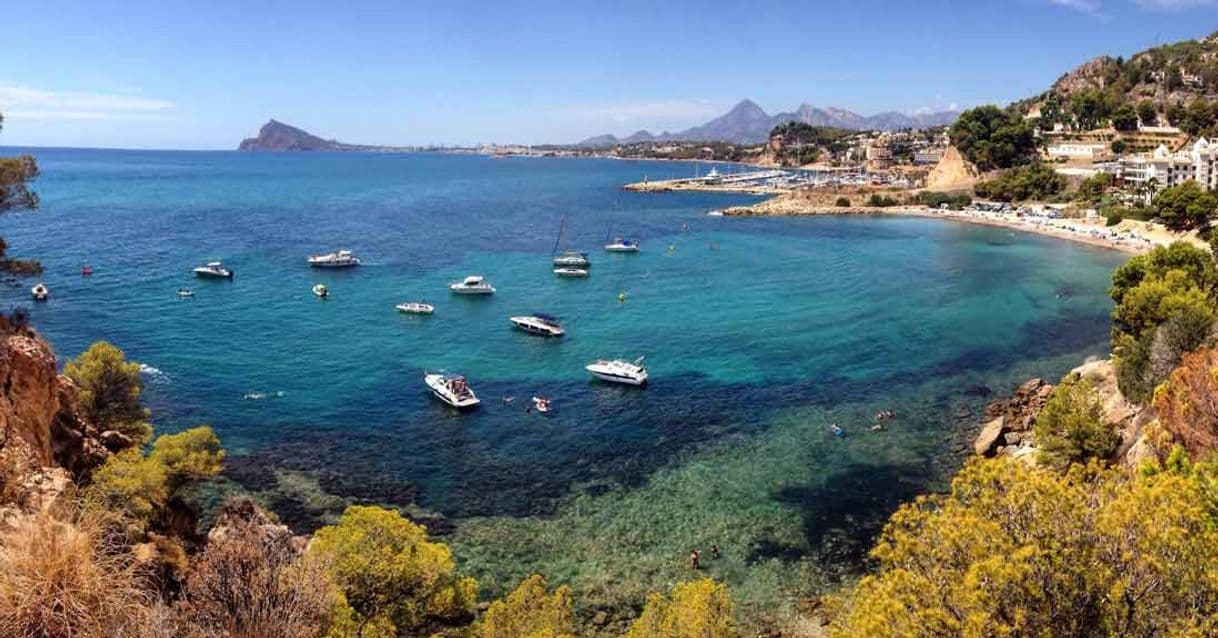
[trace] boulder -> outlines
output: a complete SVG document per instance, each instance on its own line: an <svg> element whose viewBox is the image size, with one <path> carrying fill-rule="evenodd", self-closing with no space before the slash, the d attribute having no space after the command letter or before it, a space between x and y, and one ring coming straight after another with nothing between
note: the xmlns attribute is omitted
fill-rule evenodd
<svg viewBox="0 0 1218 638"><path fill-rule="evenodd" d="M977 438L974 443L974 451L976 455L988 456L992 454L1000 443L1003 432L1005 421L1004 417L1000 416L990 421L983 426Z"/></svg>

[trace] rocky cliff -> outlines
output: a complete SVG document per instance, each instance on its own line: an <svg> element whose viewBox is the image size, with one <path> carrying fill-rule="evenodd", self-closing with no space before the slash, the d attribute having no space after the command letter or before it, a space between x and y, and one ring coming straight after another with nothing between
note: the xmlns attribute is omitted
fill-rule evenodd
<svg viewBox="0 0 1218 638"><path fill-rule="evenodd" d="M352 146L332 140L326 140L311 134L299 128L271 119L261 127L256 137L243 139L238 148L239 151L283 152L297 151L334 151L351 150Z"/></svg>
<svg viewBox="0 0 1218 638"><path fill-rule="evenodd" d="M14 326L0 317L0 519L4 519L4 510L50 508L72 484L72 480L85 478L111 454L106 442L117 448L130 443L115 433L103 433L84 417L78 404L76 387L70 380L57 374L56 359L48 343L29 328Z"/></svg>

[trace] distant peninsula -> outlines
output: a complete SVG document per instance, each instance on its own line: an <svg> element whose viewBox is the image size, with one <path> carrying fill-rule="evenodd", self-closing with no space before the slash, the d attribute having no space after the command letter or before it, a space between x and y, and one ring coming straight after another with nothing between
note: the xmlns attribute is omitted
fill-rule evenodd
<svg viewBox="0 0 1218 638"><path fill-rule="evenodd" d="M289 152L312 151L403 151L416 150L412 147L399 147L349 144L332 140L323 139L304 130L278 121L272 118L262 126L257 136L242 140L237 150L247 152Z"/></svg>

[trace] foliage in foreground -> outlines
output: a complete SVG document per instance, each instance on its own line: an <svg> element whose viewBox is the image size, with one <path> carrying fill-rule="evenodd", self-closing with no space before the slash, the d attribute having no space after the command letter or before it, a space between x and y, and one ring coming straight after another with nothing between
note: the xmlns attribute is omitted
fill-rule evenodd
<svg viewBox="0 0 1218 638"><path fill-rule="evenodd" d="M701 579L696 581L679 583L674 586L670 595L656 594L650 595L642 613L629 628L625 638L728 638L734 635L732 627L732 604L726 585L709 579Z"/></svg>
<svg viewBox="0 0 1218 638"><path fill-rule="evenodd" d="M1203 636L1218 633L1218 527L1206 497L1214 472L1207 467L1194 472L1159 472L1137 477L1095 466L1074 466L1066 473L1030 468L1018 460L973 460L954 478L949 495L922 496L895 512L871 555L879 564L878 572L862 579L838 604L830 635L836 638L882 636Z"/></svg>
<svg viewBox="0 0 1218 638"><path fill-rule="evenodd" d="M122 543L107 532L109 521L103 513L87 510L78 516L60 520L47 513L20 518L0 535L0 636L142 636L148 627L154 596L128 554L122 551Z"/></svg>
<svg viewBox="0 0 1218 638"><path fill-rule="evenodd" d="M338 523L318 530L308 550L311 557L327 565L327 574L341 592L333 635L418 635L468 623L472 618L477 595L475 579L458 577L454 572L454 561L447 545L429 541L425 529L405 519L396 511L370 506L352 506L347 509Z"/></svg>
<svg viewBox="0 0 1218 638"><path fill-rule="evenodd" d="M574 621L571 590L567 587L558 587L552 595L547 593L548 586L545 578L539 575L531 575L521 582L519 586L504 599L492 602L474 632L476 638L574 638Z"/></svg>
<svg viewBox="0 0 1218 638"><path fill-rule="evenodd" d="M1119 435L1114 427L1106 421L1106 416L1100 397L1088 380L1072 375L1063 380L1055 389L1050 399L1036 418L1035 433L1042 460L1055 467L1063 468L1071 464L1109 458L1119 444Z"/></svg>

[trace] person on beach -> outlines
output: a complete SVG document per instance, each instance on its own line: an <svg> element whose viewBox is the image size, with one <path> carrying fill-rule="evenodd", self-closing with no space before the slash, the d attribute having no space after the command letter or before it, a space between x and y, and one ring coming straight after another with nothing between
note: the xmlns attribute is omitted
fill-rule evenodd
<svg viewBox="0 0 1218 638"><path fill-rule="evenodd" d="M695 549L690 552L690 559L691 569L697 570L700 569L700 550Z"/></svg>

